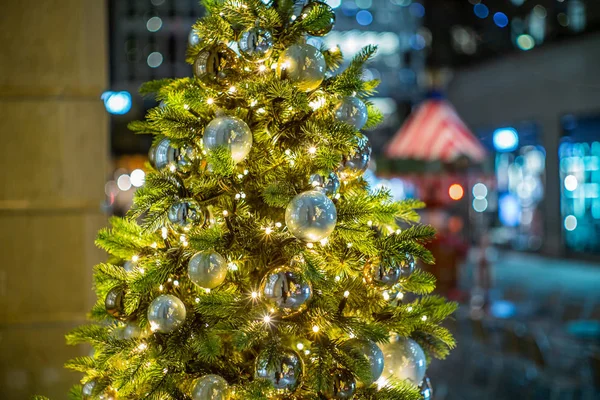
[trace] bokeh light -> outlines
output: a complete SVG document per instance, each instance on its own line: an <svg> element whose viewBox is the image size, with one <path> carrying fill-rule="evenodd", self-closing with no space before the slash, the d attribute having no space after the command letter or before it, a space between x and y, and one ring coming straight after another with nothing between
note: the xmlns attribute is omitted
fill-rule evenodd
<svg viewBox="0 0 600 400"><path fill-rule="evenodd" d="M136 169L131 172L130 176L130 180L131 184L135 187L140 187L144 184L145 178L145 172L140 169Z"/></svg>
<svg viewBox="0 0 600 400"><path fill-rule="evenodd" d="M577 225L577 218L573 215L569 215L565 218L564 222L564 226L567 231L572 231L576 229Z"/></svg>
<svg viewBox="0 0 600 400"><path fill-rule="evenodd" d="M342 3L341 0L326 0L325 2L332 8L338 8L341 4Z"/></svg>
<svg viewBox="0 0 600 400"><path fill-rule="evenodd" d="M486 185L482 183L476 183L473 187L472 192L474 197L477 198L484 198L488 195L488 190Z"/></svg>
<svg viewBox="0 0 600 400"><path fill-rule="evenodd" d="M509 21L508 18L505 13L500 12L496 12L493 17L494 22L498 27L503 28L507 26Z"/></svg>
<svg viewBox="0 0 600 400"><path fill-rule="evenodd" d="M147 30L151 32L156 32L161 29L163 23L161 18L157 16L153 16L155 17L152 17L147 21L146 26Z"/></svg>
<svg viewBox="0 0 600 400"><path fill-rule="evenodd" d="M487 6L483 4L479 3L475 5L474 6L473 8L475 15L479 18L483 19L489 16L489 10Z"/></svg>
<svg viewBox="0 0 600 400"><path fill-rule="evenodd" d="M462 199L464 195L464 190L463 188L460 184L456 183L450 186L448 190L448 193L451 199L456 201Z"/></svg>
<svg viewBox="0 0 600 400"><path fill-rule="evenodd" d="M152 68L156 68L160 66L162 64L163 60L163 55L159 52L153 52L148 55L147 60L147 64Z"/></svg>
<svg viewBox="0 0 600 400"><path fill-rule="evenodd" d="M115 92L111 91L107 91L102 94L101 98L104 102L105 108L109 113L119 115L123 115L130 111L132 104L132 98L130 93L126 91Z"/></svg>
<svg viewBox="0 0 600 400"><path fill-rule="evenodd" d="M516 43L519 48L520 49L526 51L530 50L535 46L535 42L533 37L530 35L526 34L522 34L517 37Z"/></svg>
<svg viewBox="0 0 600 400"><path fill-rule="evenodd" d="M414 16L419 18L423 18L425 15L425 9L423 5L419 3L412 3L409 7L409 12Z"/></svg>
<svg viewBox="0 0 600 400"><path fill-rule="evenodd" d="M573 175L567 175L564 180L564 185L566 190L570 191L574 191L577 187L578 186L578 182L577 178Z"/></svg>
<svg viewBox="0 0 600 400"><path fill-rule="evenodd" d="M483 198L477 198L475 199L474 199L472 204L473 208L476 212L483 212L487 209L488 205L488 203L487 199Z"/></svg>
<svg viewBox="0 0 600 400"><path fill-rule="evenodd" d="M515 150L519 144L519 137L517 132L514 128L510 127L500 128L494 131L493 136L493 144L495 149L499 152L507 152Z"/></svg>
<svg viewBox="0 0 600 400"><path fill-rule="evenodd" d="M132 186L130 176L126 174L123 174L118 177L117 181L117 185L118 187L121 191L125 191L129 190Z"/></svg>
<svg viewBox="0 0 600 400"><path fill-rule="evenodd" d="M370 25L373 21L373 17L371 13L369 11L365 10L360 10L356 15L356 19L359 24L363 26L365 26Z"/></svg>

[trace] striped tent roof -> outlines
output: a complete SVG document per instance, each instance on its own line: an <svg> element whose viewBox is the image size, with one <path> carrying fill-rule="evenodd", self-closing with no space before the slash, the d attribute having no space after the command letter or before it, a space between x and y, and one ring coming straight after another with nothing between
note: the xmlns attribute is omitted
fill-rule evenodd
<svg viewBox="0 0 600 400"><path fill-rule="evenodd" d="M387 145L385 152L389 158L398 159L412 159L430 161L452 162L462 155L467 157L474 161L479 162L483 160L486 154L484 147L474 136L458 115L450 103L443 99L428 99L419 105L417 109L413 112Z"/></svg>

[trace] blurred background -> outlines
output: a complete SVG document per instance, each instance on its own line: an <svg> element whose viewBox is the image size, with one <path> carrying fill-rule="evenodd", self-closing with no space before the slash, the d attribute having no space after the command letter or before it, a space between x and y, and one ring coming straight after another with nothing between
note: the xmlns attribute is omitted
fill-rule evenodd
<svg viewBox="0 0 600 400"><path fill-rule="evenodd" d="M450 325L460 345L447 361L434 361L429 368L435 399L600 399L600 0L326 0L336 13L336 29L324 38L310 38L315 44L338 45L348 58L366 44L377 44L380 50L365 72L365 79L382 79L375 102L386 115L384 124L368 133L375 151L368 176L373 187L389 187L397 199L420 198L428 204L422 218L440 231L431 247L438 264L426 267L438 277L438 292L462 304ZM0 165L3 172L0 179L0 393L2 399L23 399L37 392L62 399L78 375L62 370L64 361L88 350L65 347L64 332L83 322L94 301L91 288L91 266L105 257L92 243L109 215L124 215L131 203L134 191L144 183L144 165L152 138L133 135L125 127L157 104L136 94L139 84L150 79L191 76L191 67L183 62L188 41L197 39L189 28L204 12L196 0L23 0L6 2L0 15L0 42L5 47L0 62Z"/></svg>

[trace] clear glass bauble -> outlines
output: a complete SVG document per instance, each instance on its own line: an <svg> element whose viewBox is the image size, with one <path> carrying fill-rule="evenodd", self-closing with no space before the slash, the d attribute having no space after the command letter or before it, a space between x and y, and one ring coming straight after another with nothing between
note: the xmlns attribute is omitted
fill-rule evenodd
<svg viewBox="0 0 600 400"><path fill-rule="evenodd" d="M200 287L206 289L212 289L223 283L227 274L228 267L226 259L216 252L206 251L201 251L192 256L188 264L188 274L191 281Z"/></svg>
<svg viewBox="0 0 600 400"><path fill-rule="evenodd" d="M82 399L85 400L91 400L93 395L94 387L95 389L96 381L92 380L83 385L82 390Z"/></svg>
<svg viewBox="0 0 600 400"><path fill-rule="evenodd" d="M303 372L303 364L299 355L294 350L285 350L275 353L271 359L265 350L258 355L255 366L255 377L265 379L272 383L276 390L281 391L293 392L300 385Z"/></svg>
<svg viewBox="0 0 600 400"><path fill-rule="evenodd" d="M136 265L133 261L129 260L123 264L123 269L127 272L132 272L134 269Z"/></svg>
<svg viewBox="0 0 600 400"><path fill-rule="evenodd" d="M360 351L368 360L370 368L371 376L370 380L362 383L368 386L377 380L382 374L384 367L384 354L378 345L370 340L362 339L351 339L348 344Z"/></svg>
<svg viewBox="0 0 600 400"><path fill-rule="evenodd" d="M202 40L201 39L196 29L191 29L188 35L188 42L189 46L196 46L200 44Z"/></svg>
<svg viewBox="0 0 600 400"><path fill-rule="evenodd" d="M125 308L124 303L125 293L125 289L121 287L117 287L110 290L107 294L105 298L105 308L107 312L111 315L116 318L121 318L125 316Z"/></svg>
<svg viewBox="0 0 600 400"><path fill-rule="evenodd" d="M368 262L365 266L365 279L370 283L374 283L391 287L398 283L402 274L401 265L392 259L387 259L387 258L374 263Z"/></svg>
<svg viewBox="0 0 600 400"><path fill-rule="evenodd" d="M353 153L344 158L338 172L337 170L339 178L343 180L353 180L361 177L368 167L371 155L371 146L367 137L361 134L360 134L357 141L357 145Z"/></svg>
<svg viewBox="0 0 600 400"><path fill-rule="evenodd" d="M328 196L334 196L338 191L340 187L340 182L338 176L333 171L328 174L321 174L317 173L310 176L309 181L310 185L316 189L324 192Z"/></svg>
<svg viewBox="0 0 600 400"><path fill-rule="evenodd" d="M123 339L128 339L141 338L147 336L145 330L140 327L138 321L129 321L124 328L123 333Z"/></svg>
<svg viewBox="0 0 600 400"><path fill-rule="evenodd" d="M207 83L214 82L222 84L227 83L231 77L235 74L235 70L237 66L237 54L225 44L221 43L204 49L199 52L193 66L194 75L198 78Z"/></svg>
<svg viewBox="0 0 600 400"><path fill-rule="evenodd" d="M189 228L194 225L203 225L205 222L206 214L194 200L184 200L186 201L181 201L174 204L170 207L167 214L169 222L179 229L184 229Z"/></svg>
<svg viewBox="0 0 600 400"><path fill-rule="evenodd" d="M325 76L326 68L325 58L321 52L316 48L307 44L294 44L281 53L277 65L277 73L281 79L288 79L295 83L298 88L303 91L312 91L319 87Z"/></svg>
<svg viewBox="0 0 600 400"><path fill-rule="evenodd" d="M154 299L149 306L147 314L151 330L155 332L167 333L171 332L181 325L185 321L186 315L186 309L184 304L177 296L164 294Z"/></svg>
<svg viewBox="0 0 600 400"><path fill-rule="evenodd" d="M406 259L404 260L400 263L401 271L401 278L405 279L411 276L414 271L416 268L416 262L415 258L411 255L407 253L406 255Z"/></svg>
<svg viewBox="0 0 600 400"><path fill-rule="evenodd" d="M156 169L160 171L173 166L177 172L188 173L192 168L194 161L197 157L197 152L193 147L189 146L178 148L173 147L169 138L164 138L151 147L148 155L150 164Z"/></svg>
<svg viewBox="0 0 600 400"><path fill-rule="evenodd" d="M263 279L261 283L260 290L262 298L277 309L286 316L292 315L305 309L312 296L312 287L310 283L304 279L300 273L292 268L282 267L270 271Z"/></svg>
<svg viewBox="0 0 600 400"><path fill-rule="evenodd" d="M230 390L227 381L219 375L209 374L198 379L192 391L192 400L230 400Z"/></svg>
<svg viewBox="0 0 600 400"><path fill-rule="evenodd" d="M221 116L215 118L205 127L203 141L205 149L209 151L223 146L229 149L232 158L235 163L239 163L247 157L251 149L253 141L252 132L246 123L242 120L236 117L230 116Z"/></svg>
<svg viewBox="0 0 600 400"><path fill-rule="evenodd" d="M351 373L347 370L339 370L333 373L333 380L332 385L324 392L325 396L329 399L340 399L347 400L352 399L355 393L356 389L356 381Z"/></svg>
<svg viewBox="0 0 600 400"><path fill-rule="evenodd" d="M384 356L384 369L382 376L387 382L391 379L404 380L408 380L416 385L420 385L426 373L426 356L419 344L412 339L394 335L390 340L390 343L384 345L382 349Z"/></svg>
<svg viewBox="0 0 600 400"><path fill-rule="evenodd" d="M319 1L315 1L308 4L302 9L301 16L302 18L306 18L315 8L321 8L320 13L327 13L328 18L328 22L326 25L318 27L314 26L310 26L310 24L306 27L306 31L309 35L314 36L323 36L330 32L333 28L335 24L335 13L333 9L327 4L323 2Z"/></svg>
<svg viewBox="0 0 600 400"><path fill-rule="evenodd" d="M434 393L432 384L430 378L426 375L423 380L423 381L419 387L421 396L422 396L423 400L433 400L433 395Z"/></svg>
<svg viewBox="0 0 600 400"><path fill-rule="evenodd" d="M360 130L366 123L368 119L368 112L367 107L363 101L356 97L351 96L347 96L340 101L334 110L336 119L349 125L353 126L356 130Z"/></svg>
<svg viewBox="0 0 600 400"><path fill-rule="evenodd" d="M287 206L285 216L286 225L290 232L298 239L309 242L316 242L329 236L333 231L335 227L337 219L337 212L334 204L323 192L316 190L311 190L300 194L294 197Z"/></svg>
<svg viewBox="0 0 600 400"><path fill-rule="evenodd" d="M266 60L271 54L273 50L273 37L270 31L258 27L254 27L247 30L242 33L238 42L238 47L241 55L246 59L253 62L260 62Z"/></svg>

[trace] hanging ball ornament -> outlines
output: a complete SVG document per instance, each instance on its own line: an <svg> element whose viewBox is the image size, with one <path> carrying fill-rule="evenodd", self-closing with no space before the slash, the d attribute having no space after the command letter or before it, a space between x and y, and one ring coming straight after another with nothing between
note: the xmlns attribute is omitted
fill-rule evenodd
<svg viewBox="0 0 600 400"><path fill-rule="evenodd" d="M371 375L369 381L361 382L367 386L378 380L382 373L384 368L384 354L378 345L370 340L362 339L351 339L348 344L360 351L367 359L369 363Z"/></svg>
<svg viewBox="0 0 600 400"><path fill-rule="evenodd" d="M402 274L401 268L400 264L393 260L387 258L374 263L368 262L365 265L365 279L370 283L374 283L391 287L395 285L399 280Z"/></svg>
<svg viewBox="0 0 600 400"><path fill-rule="evenodd" d="M363 101L358 98L351 96L345 96L339 103L334 110L335 116L338 120L352 126L357 130L360 130L366 124L368 117L368 112L367 107Z"/></svg>
<svg viewBox="0 0 600 400"><path fill-rule="evenodd" d="M312 296L312 287L310 283L304 279L298 271L285 267L281 267L271 271L266 275L261 283L260 292L263 298L274 307L287 316L292 315L305 309Z"/></svg>
<svg viewBox="0 0 600 400"><path fill-rule="evenodd" d="M230 400L230 393L227 381L219 375L209 374L198 379L192 391L192 400Z"/></svg>
<svg viewBox="0 0 600 400"><path fill-rule="evenodd" d="M222 146L228 148L231 154L232 159L236 164L245 159L248 155L252 146L253 141L252 132L246 123L242 120L236 117L230 116L219 116L214 119L205 127L203 141L205 149L210 151Z"/></svg>
<svg viewBox="0 0 600 400"><path fill-rule="evenodd" d="M148 309L147 314L151 330L154 332L168 333L173 331L183 323L186 317L186 309L184 303L177 297L173 295L160 295L152 301Z"/></svg>
<svg viewBox="0 0 600 400"><path fill-rule="evenodd" d="M433 393L434 395L433 388L430 378L426 375L423 380L423 381L419 387L421 396L422 396L423 400L433 400Z"/></svg>
<svg viewBox="0 0 600 400"><path fill-rule="evenodd" d="M95 386L96 386L96 382L95 380L91 380L84 384L81 391L83 400L88 400L92 399L93 394Z"/></svg>
<svg viewBox="0 0 600 400"><path fill-rule="evenodd" d="M334 204L323 192L316 190L310 190L302 193L294 197L287 206L285 216L285 220L288 230L297 238L309 242L316 242L329 236L333 231L335 227L337 219L337 212Z"/></svg>
<svg viewBox="0 0 600 400"><path fill-rule="evenodd" d="M338 191L340 186L340 182L338 176L333 172L326 174L321 174L317 173L310 176L309 181L310 185L314 187L317 190L319 190L329 196L334 196Z"/></svg>
<svg viewBox="0 0 600 400"><path fill-rule="evenodd" d="M395 335L391 338L389 343L383 346L382 350L384 354L384 370L382 376L387 381L391 379L408 380L417 386L421 383L425 375L426 369L426 359L425 354L419 344L412 339Z"/></svg>
<svg viewBox="0 0 600 400"><path fill-rule="evenodd" d="M199 53L193 65L194 75L203 81L208 82L226 83L231 76L235 73L235 69L237 65L237 57L234 51L224 44L217 44L204 49Z"/></svg>
<svg viewBox="0 0 600 400"><path fill-rule="evenodd" d="M135 264L133 261L129 260L123 264L123 269L127 272L131 272L134 270Z"/></svg>
<svg viewBox="0 0 600 400"><path fill-rule="evenodd" d="M303 365L300 357L294 350L284 350L270 357L266 351L261 352L257 358L255 368L255 377L269 380L276 390L292 392L299 386L303 373Z"/></svg>
<svg viewBox="0 0 600 400"><path fill-rule="evenodd" d="M124 299L125 297L125 289L122 287L117 287L110 290L107 294L105 300L105 308L107 312L111 315L116 318L120 318L124 317L125 313Z"/></svg>
<svg viewBox="0 0 600 400"><path fill-rule="evenodd" d="M126 325L123 331L123 339L130 339L146 337L147 335L147 331L141 328L138 321L129 321Z"/></svg>
<svg viewBox="0 0 600 400"><path fill-rule="evenodd" d="M361 134L359 134L356 147L353 153L343 159L342 164L338 172L338 176L343 180L353 180L361 177L368 167L371 155L371 146L367 137Z"/></svg>
<svg viewBox="0 0 600 400"><path fill-rule="evenodd" d="M304 19L308 17L314 10L322 17L306 24L306 32L312 36L324 36L332 30L335 24L335 12L328 4L318 1L310 3L304 7L301 14L301 18ZM318 8L322 9L317 11Z"/></svg>
<svg viewBox="0 0 600 400"><path fill-rule="evenodd" d="M184 173L189 173L197 156L197 154L194 148L190 146L186 146L179 148L172 146L171 142L168 138L164 138L156 144L152 146L149 152L149 160L151 165L156 169L160 171L172 166L179 172Z"/></svg>
<svg viewBox="0 0 600 400"><path fill-rule="evenodd" d="M260 62L266 60L271 54L273 50L273 36L270 31L258 27L254 27L247 30L242 33L238 43L240 54L246 59L253 62Z"/></svg>
<svg viewBox="0 0 600 400"><path fill-rule="evenodd" d="M352 374L348 370L342 369L334 372L332 385L324 392L325 396L329 399L352 399L356 390L356 382Z"/></svg>
<svg viewBox="0 0 600 400"><path fill-rule="evenodd" d="M202 40L199 35L197 30L195 29L191 29L188 36L188 42L189 46L196 46L200 44Z"/></svg>
<svg viewBox="0 0 600 400"><path fill-rule="evenodd" d="M226 277L228 268L226 259L216 252L206 251L201 251L192 256L188 264L188 273L190 280L200 287L206 289L212 289L222 284Z"/></svg>
<svg viewBox="0 0 600 400"><path fill-rule="evenodd" d="M169 208L167 215L168 219L173 226L182 229L188 229L193 225L203 225L206 219L206 215L196 201L192 200L184 200L186 201L181 201L174 204Z"/></svg>
<svg viewBox="0 0 600 400"><path fill-rule="evenodd" d="M308 92L318 88L325 76L326 68L325 58L321 52L316 48L307 44L294 44L281 53L277 65L277 73L281 79L288 79L295 83L299 90Z"/></svg>
<svg viewBox="0 0 600 400"><path fill-rule="evenodd" d="M401 269L401 278L405 279L411 276L414 271L416 267L416 262L415 258L411 255L407 253L406 255L406 259L404 260L400 263Z"/></svg>

